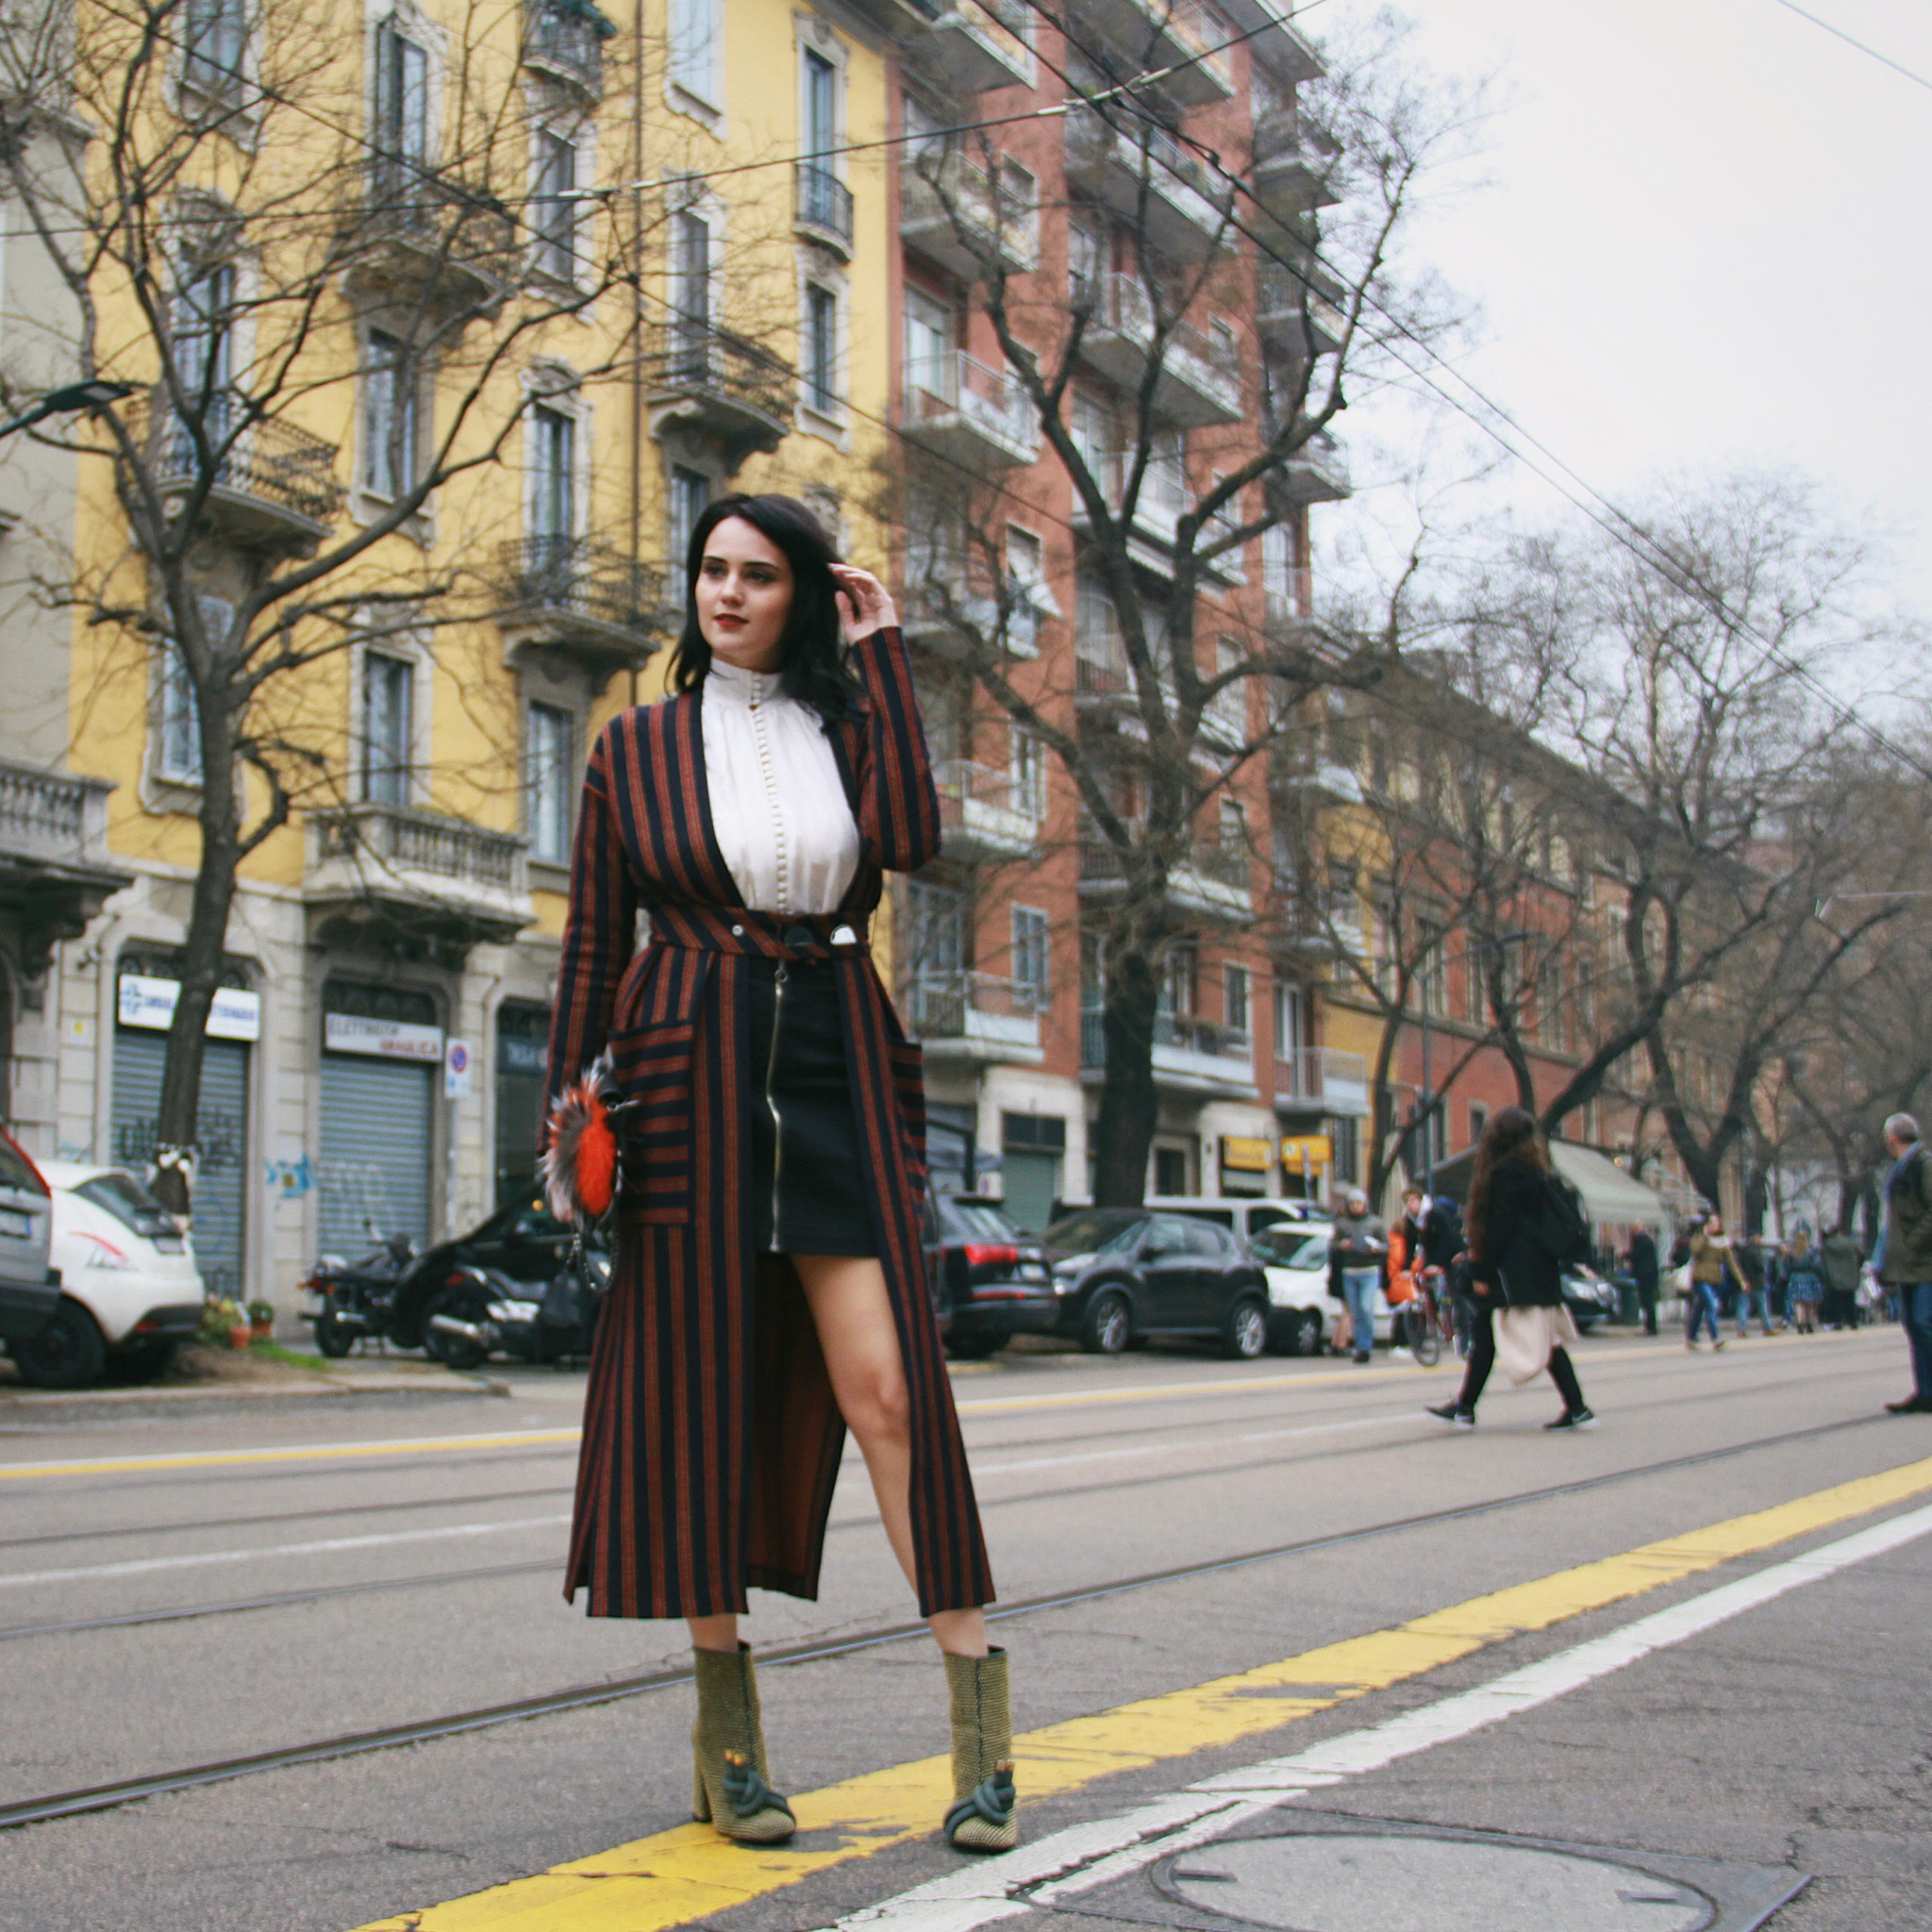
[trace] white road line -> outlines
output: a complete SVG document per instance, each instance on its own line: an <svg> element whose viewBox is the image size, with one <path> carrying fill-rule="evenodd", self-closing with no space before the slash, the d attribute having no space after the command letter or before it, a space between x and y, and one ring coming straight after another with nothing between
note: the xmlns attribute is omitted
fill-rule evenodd
<svg viewBox="0 0 1932 1932"><path fill-rule="evenodd" d="M900 1932L963 1932L1013 1918L1137 1872L1157 1859L1212 1839L1315 1789L1330 1787L1537 1707L1802 1587L1932 1534L1932 1506L1918 1508L1683 1602L1474 1688L1283 1757L1202 1780L1111 1818L1078 1825L862 1909L839 1921L834 1932L883 1925Z"/></svg>
<svg viewBox="0 0 1932 1932"><path fill-rule="evenodd" d="M201 1566L250 1562L281 1557L300 1557L567 1525L573 1519L566 1513L537 1518L468 1524L448 1525L287 1544L180 1555L0 1576L0 1588L111 1578Z"/></svg>
<svg viewBox="0 0 1932 1932"><path fill-rule="evenodd" d="M1177 1444L1166 1442L1063 1456L1052 1456L1008 1462L989 1462L974 1457L972 1465L974 1477L1009 1472L1059 1468L1073 1464L1150 1455L1175 1455ZM1398 1414L1305 1426L1224 1435L1217 1433L1212 1440L1215 1444L1232 1444L1321 1435L1407 1423L1413 1425L1418 1419L1412 1411Z"/></svg>

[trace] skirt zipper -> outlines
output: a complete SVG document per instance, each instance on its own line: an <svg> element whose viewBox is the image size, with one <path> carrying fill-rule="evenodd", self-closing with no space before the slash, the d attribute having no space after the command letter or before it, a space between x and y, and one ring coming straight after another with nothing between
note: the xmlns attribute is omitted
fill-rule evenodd
<svg viewBox="0 0 1932 1932"><path fill-rule="evenodd" d="M782 1119L774 1094L779 1042L779 1033L784 991L787 981L786 962L780 961L775 973L774 1020L766 1072L765 1099L774 1125L774 1162L771 1203L772 1231L769 1252L779 1251L780 1173L782 1161Z"/></svg>

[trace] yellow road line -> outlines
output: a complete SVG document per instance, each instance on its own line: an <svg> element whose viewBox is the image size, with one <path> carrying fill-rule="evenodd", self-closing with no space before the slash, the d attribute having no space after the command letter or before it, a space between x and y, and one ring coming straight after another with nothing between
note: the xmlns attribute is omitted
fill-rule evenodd
<svg viewBox="0 0 1932 1932"><path fill-rule="evenodd" d="M0 1466L0 1480L177 1469L297 1460L337 1459L498 1447L576 1443L581 1429L574 1428L523 1431L476 1436L396 1440L358 1443L303 1445L286 1448L178 1453L140 1457L104 1458Z"/></svg>
<svg viewBox="0 0 1932 1932"><path fill-rule="evenodd" d="M1324 1645L1278 1662L1044 1727L1015 1740L1019 1788L1031 1800L1073 1791L1107 1775L1234 1744L1416 1676L1521 1634L1538 1631L1932 1490L1932 1459L1925 1459L1494 1592L1384 1629ZM450 1902L378 1922L360 1932L661 1932L783 1889L834 1866L934 1832L951 1797L949 1759L936 1757L849 1778L792 1800L801 1832L833 1834L831 1846L756 1850L727 1843L708 1826L683 1825Z"/></svg>

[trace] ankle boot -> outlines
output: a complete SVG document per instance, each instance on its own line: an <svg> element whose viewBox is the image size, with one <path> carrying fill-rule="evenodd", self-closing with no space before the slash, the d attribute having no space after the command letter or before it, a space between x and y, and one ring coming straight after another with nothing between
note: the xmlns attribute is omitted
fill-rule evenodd
<svg viewBox="0 0 1932 1932"><path fill-rule="evenodd" d="M948 1842L961 1851L1004 1852L1017 1845L1016 1795L1012 1773L1008 1655L996 1647L982 1658L944 1654L951 1709L955 1803L945 1816L944 1828Z"/></svg>
<svg viewBox="0 0 1932 1932"><path fill-rule="evenodd" d="M783 1842L795 1831L795 1821L785 1797L771 1789L758 1698L749 1646L741 1642L735 1654L693 1649L698 1711L692 1734L694 1763L692 1809L696 1821L712 1823L721 1834L735 1840L758 1843Z"/></svg>

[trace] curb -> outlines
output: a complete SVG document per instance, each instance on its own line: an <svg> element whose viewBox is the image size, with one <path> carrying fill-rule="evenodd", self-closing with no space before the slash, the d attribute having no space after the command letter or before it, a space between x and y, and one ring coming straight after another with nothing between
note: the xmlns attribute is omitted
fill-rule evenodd
<svg viewBox="0 0 1932 1932"><path fill-rule="evenodd" d="M0 1387L0 1432L18 1425L173 1417L180 1419L221 1410L258 1410L266 1407L303 1407L317 1403L375 1408L490 1396L508 1398L510 1385L493 1378L452 1374L448 1380L425 1386L399 1386L391 1379L316 1379L312 1384L277 1382L202 1388L110 1390L89 1391L42 1391Z"/></svg>

